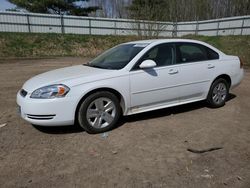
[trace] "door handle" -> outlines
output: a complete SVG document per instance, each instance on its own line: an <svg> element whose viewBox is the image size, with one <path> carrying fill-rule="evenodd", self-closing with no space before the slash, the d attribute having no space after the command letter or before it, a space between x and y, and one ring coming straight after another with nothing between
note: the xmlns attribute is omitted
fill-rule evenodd
<svg viewBox="0 0 250 188"><path fill-rule="evenodd" d="M216 68L215 67L215 65L211 64L208 64L207 68L210 69Z"/></svg>
<svg viewBox="0 0 250 188"><path fill-rule="evenodd" d="M178 72L178 70L172 69L170 69L169 72L170 75L177 74Z"/></svg>

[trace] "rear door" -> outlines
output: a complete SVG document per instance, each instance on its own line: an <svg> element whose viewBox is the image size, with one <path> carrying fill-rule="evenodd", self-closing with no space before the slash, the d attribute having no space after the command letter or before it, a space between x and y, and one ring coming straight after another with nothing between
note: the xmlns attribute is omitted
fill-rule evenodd
<svg viewBox="0 0 250 188"><path fill-rule="evenodd" d="M207 47L199 44L193 43L185 43L181 42L176 44L176 64L178 68L180 76L181 82L179 89L180 93L179 94L179 98L180 102L204 99L206 96L210 87L211 80L214 78L214 69L216 65L216 62L219 57L218 54Z"/></svg>

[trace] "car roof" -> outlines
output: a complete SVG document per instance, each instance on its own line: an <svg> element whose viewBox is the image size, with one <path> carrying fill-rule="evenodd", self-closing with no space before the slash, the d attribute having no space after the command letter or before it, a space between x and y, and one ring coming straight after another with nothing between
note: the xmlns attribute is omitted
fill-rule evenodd
<svg viewBox="0 0 250 188"><path fill-rule="evenodd" d="M142 44L155 45L163 43L180 42L190 42L198 44L201 44L210 48L222 55L226 55L225 54L216 48L207 43L201 41L189 39L182 39L176 38L172 38L170 39L158 39L142 40L134 41L126 43L127 44Z"/></svg>
<svg viewBox="0 0 250 188"><path fill-rule="evenodd" d="M179 39L174 38L170 39L156 39L144 40L132 41L127 43L137 43L135 44L146 43L150 44L153 43L159 43L174 42L189 42L200 43L204 43L202 42L197 40L187 39Z"/></svg>

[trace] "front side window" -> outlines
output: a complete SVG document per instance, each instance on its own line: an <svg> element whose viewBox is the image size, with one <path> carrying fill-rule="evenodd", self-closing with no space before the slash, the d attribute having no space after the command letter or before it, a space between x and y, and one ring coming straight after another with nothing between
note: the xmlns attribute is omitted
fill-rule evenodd
<svg viewBox="0 0 250 188"><path fill-rule="evenodd" d="M137 63L134 69L137 70L139 69L139 66L143 61L148 60L152 60L156 62L157 67L171 65L174 63L175 50L174 45L170 44L163 44L156 46L151 49L143 55L143 56Z"/></svg>
<svg viewBox="0 0 250 188"><path fill-rule="evenodd" d="M107 51L102 54L86 65L87 66L88 66L105 69L121 69L125 67L141 50L145 48L148 44L122 44Z"/></svg>

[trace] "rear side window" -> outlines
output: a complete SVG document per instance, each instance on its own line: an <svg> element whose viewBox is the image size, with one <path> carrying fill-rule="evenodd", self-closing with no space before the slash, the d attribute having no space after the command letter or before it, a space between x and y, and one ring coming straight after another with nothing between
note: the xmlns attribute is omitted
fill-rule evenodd
<svg viewBox="0 0 250 188"><path fill-rule="evenodd" d="M208 56L208 60L212 60L219 59L219 54L213 50L207 47L206 46Z"/></svg>
<svg viewBox="0 0 250 188"><path fill-rule="evenodd" d="M211 49L205 46L199 44L191 43L177 43L176 48L177 46L177 63L185 63L203 61L217 59L219 58L219 55Z"/></svg>

